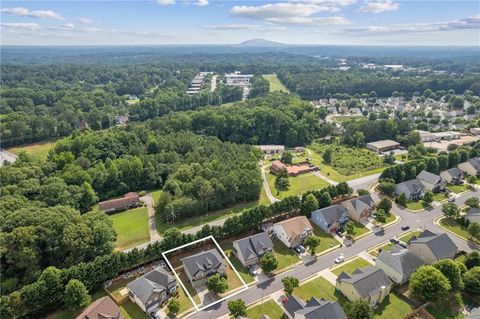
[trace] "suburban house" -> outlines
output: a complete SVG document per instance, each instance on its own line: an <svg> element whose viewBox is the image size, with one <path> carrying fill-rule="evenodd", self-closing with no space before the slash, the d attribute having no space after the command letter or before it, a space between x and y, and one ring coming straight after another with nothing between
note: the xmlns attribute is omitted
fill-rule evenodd
<svg viewBox="0 0 480 319"><path fill-rule="evenodd" d="M303 162L290 165L287 165L278 160L276 160L271 164L270 168L270 172L276 175L278 175L282 170L286 170L289 177L290 176L297 176L301 174L305 174L313 171L316 170L315 166L308 162Z"/></svg>
<svg viewBox="0 0 480 319"><path fill-rule="evenodd" d="M167 271L161 267L157 267L146 274L127 284L130 299L140 307L144 312L149 313L156 310L161 307L166 300L173 294L176 292L177 286L175 278Z"/></svg>
<svg viewBox="0 0 480 319"><path fill-rule="evenodd" d="M343 271L336 279L336 288L349 300L353 302L359 300L367 300L371 305L380 304L389 293L393 284L383 270L372 266L356 269L351 275L349 275Z"/></svg>
<svg viewBox="0 0 480 319"><path fill-rule="evenodd" d="M414 237L409 240L408 245L408 250L415 255L421 259L427 264L431 264L439 260L444 259L453 259L456 254L458 249L454 242L450 239L446 233L436 234L428 230L424 230L418 237Z"/></svg>
<svg viewBox="0 0 480 319"><path fill-rule="evenodd" d="M307 237L313 232L313 228L308 220L305 216L298 216L284 221L279 222L274 224L274 232L278 239L284 243L288 248L293 248L303 243L303 240Z"/></svg>
<svg viewBox="0 0 480 319"><path fill-rule="evenodd" d="M138 193L134 192L130 192L122 196L124 197L103 201L98 203L99 209L104 212L107 213L113 212L130 209L130 208L135 207L139 205L139 197Z"/></svg>
<svg viewBox="0 0 480 319"><path fill-rule="evenodd" d="M464 162L459 164L458 167L459 168L465 173L472 176L476 176L480 175L480 157L476 157Z"/></svg>
<svg viewBox="0 0 480 319"><path fill-rule="evenodd" d="M321 229L327 233L335 232L345 224L349 220L349 216L348 211L343 205L337 204L313 211L311 214L311 220L314 224L318 225Z"/></svg>
<svg viewBox="0 0 480 319"><path fill-rule="evenodd" d="M404 193L407 199L409 199L416 200L422 198L426 191L426 188L424 184L418 179L413 179L395 185L395 190L394 192L397 196L403 193Z"/></svg>
<svg viewBox="0 0 480 319"><path fill-rule="evenodd" d="M381 141L371 142L366 144L366 148L373 151L377 153L381 153L396 149L400 147L400 143L397 142L392 140L379 140Z"/></svg>
<svg viewBox="0 0 480 319"><path fill-rule="evenodd" d="M475 222L480 224L480 208L476 208L472 207L471 209L470 207L466 214L465 219L468 220L469 223L473 223Z"/></svg>
<svg viewBox="0 0 480 319"><path fill-rule="evenodd" d="M121 313L119 306L108 296L99 299L95 301L82 311L82 313L75 318L77 319L124 319L124 317Z"/></svg>
<svg viewBox="0 0 480 319"><path fill-rule="evenodd" d="M283 304L285 313L289 318L296 319L347 319L347 318L343 310L337 301L326 301L326 300L313 297L305 304L299 299L292 295L293 296L289 296L287 302Z"/></svg>
<svg viewBox="0 0 480 319"><path fill-rule="evenodd" d="M205 285L207 280L210 275L218 274L222 276L226 276L226 263L220 255L217 249L210 249L185 258L181 259L184 269L190 283L196 288Z"/></svg>
<svg viewBox="0 0 480 319"><path fill-rule="evenodd" d="M262 153L266 155L279 154L283 154L285 147L282 145L258 145L258 147L261 151Z"/></svg>
<svg viewBox="0 0 480 319"><path fill-rule="evenodd" d="M417 179L420 180L428 191L437 192L444 190L447 183L447 181L440 176L423 170L417 175Z"/></svg>
<svg viewBox="0 0 480 319"><path fill-rule="evenodd" d="M440 176L448 182L446 183L455 184L461 184L463 180L464 175L462 170L457 167L454 167L440 172Z"/></svg>
<svg viewBox="0 0 480 319"><path fill-rule="evenodd" d="M378 254L375 266L383 270L391 280L398 284L402 284L406 282L409 278L412 273L419 267L425 264L421 259L412 253L402 247L398 245L393 246L391 251L383 250Z"/></svg>
<svg viewBox="0 0 480 319"><path fill-rule="evenodd" d="M375 202L371 195L364 195L341 203L348 211L350 218L358 222L367 221L370 217L376 206Z"/></svg>
<svg viewBox="0 0 480 319"><path fill-rule="evenodd" d="M253 265L258 263L259 259L263 255L268 252L273 252L273 243L270 238L267 232L261 232L261 233L245 238L239 240L233 241L233 252L234 254L244 266L248 266Z"/></svg>

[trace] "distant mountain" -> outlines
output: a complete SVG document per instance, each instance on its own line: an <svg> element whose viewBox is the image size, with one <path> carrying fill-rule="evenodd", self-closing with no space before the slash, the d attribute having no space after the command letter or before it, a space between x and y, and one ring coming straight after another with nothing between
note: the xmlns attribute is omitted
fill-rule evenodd
<svg viewBox="0 0 480 319"><path fill-rule="evenodd" d="M240 43L239 46L246 47L268 47L281 46L285 46L286 44L281 43L264 39L260 39L256 38L258 39L251 39Z"/></svg>

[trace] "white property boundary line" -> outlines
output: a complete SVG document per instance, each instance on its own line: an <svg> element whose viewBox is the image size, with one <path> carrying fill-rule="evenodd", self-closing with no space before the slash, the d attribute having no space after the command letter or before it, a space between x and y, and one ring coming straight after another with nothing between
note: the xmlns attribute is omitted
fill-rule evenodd
<svg viewBox="0 0 480 319"><path fill-rule="evenodd" d="M212 235L200 239L192 242L172 249L162 253L163 257L179 282L185 292L196 309L197 311L201 311L216 304L223 302L223 301L248 289L248 286L240 275L215 239ZM233 293L214 302L200 308L197 305L193 298L188 291L172 265L170 263L166 255L167 254L175 251L203 241L207 240L210 239L214 242L216 246L235 273L240 280L244 287L244 288Z"/></svg>

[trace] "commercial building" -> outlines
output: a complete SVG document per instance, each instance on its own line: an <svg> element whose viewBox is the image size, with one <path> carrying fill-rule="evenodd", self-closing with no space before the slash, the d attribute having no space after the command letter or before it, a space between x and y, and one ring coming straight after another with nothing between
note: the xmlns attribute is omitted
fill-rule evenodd
<svg viewBox="0 0 480 319"><path fill-rule="evenodd" d="M234 71L236 72L224 74L226 75L225 76L226 85L244 86L248 86L251 85L250 80L255 76L251 74L242 74L238 71Z"/></svg>
<svg viewBox="0 0 480 319"><path fill-rule="evenodd" d="M366 148L373 151L377 153L381 153L396 149L400 147L400 143L397 142L392 140L379 140L381 141L371 142L366 144Z"/></svg>

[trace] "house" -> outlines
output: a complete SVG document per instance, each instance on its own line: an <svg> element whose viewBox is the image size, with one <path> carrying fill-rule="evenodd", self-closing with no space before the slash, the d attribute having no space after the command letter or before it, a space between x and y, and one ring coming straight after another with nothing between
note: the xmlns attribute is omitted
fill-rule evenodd
<svg viewBox="0 0 480 319"><path fill-rule="evenodd" d="M393 246L391 251L383 250L378 254L375 266L383 270L391 280L398 284L402 284L406 282L409 278L412 273L419 267L425 264L421 259L412 253L402 247L398 245Z"/></svg>
<svg viewBox="0 0 480 319"><path fill-rule="evenodd" d="M288 248L293 248L303 243L303 240L307 237L313 232L313 228L308 220L305 216L298 216L284 221L279 222L274 224L274 232L278 239L284 243Z"/></svg>
<svg viewBox="0 0 480 319"><path fill-rule="evenodd" d="M216 249L210 249L185 258L181 259L184 269L190 283L196 288L205 285L207 280L210 275L218 274L222 276L226 276L226 264Z"/></svg>
<svg viewBox="0 0 480 319"><path fill-rule="evenodd" d="M107 213L113 212L130 209L130 208L135 207L139 205L139 197L138 193L134 192L130 192L122 196L124 197L103 201L98 203L99 209L104 212Z"/></svg>
<svg viewBox="0 0 480 319"><path fill-rule="evenodd" d="M337 301L326 301L326 300L313 297L305 304L299 299L294 296L289 296L287 302L283 304L285 313L289 318L298 319L347 319L347 318L343 310Z"/></svg>
<svg viewBox="0 0 480 319"><path fill-rule="evenodd" d="M364 195L341 203L348 211L350 218L358 222L367 221L370 217L376 206L374 201L371 195Z"/></svg>
<svg viewBox="0 0 480 319"><path fill-rule="evenodd" d="M440 176L448 182L446 183L455 184L461 184L463 180L464 176L463 171L457 167L454 167L440 172Z"/></svg>
<svg viewBox="0 0 480 319"><path fill-rule="evenodd" d="M458 167L460 169L465 173L472 176L479 176L480 174L480 157L476 157L464 162L459 164Z"/></svg>
<svg viewBox="0 0 480 319"><path fill-rule="evenodd" d="M244 266L248 266L253 265L258 263L259 259L263 255L268 252L273 252L273 243L270 238L267 232L262 232L233 242L233 252L237 258Z"/></svg>
<svg viewBox="0 0 480 319"><path fill-rule="evenodd" d="M395 185L395 190L394 192L397 196L403 193L404 193L408 200L409 199L416 200L422 198L426 190L425 186L421 181L417 179L412 179L414 180L409 180Z"/></svg>
<svg viewBox="0 0 480 319"><path fill-rule="evenodd" d="M327 233L335 232L343 226L349 219L349 214L347 209L343 206L341 204L337 204L313 211L311 214L311 220L314 224L318 225L321 229Z"/></svg>
<svg viewBox="0 0 480 319"><path fill-rule="evenodd" d="M392 140L379 140L381 141L371 142L366 144L366 148L373 151L377 153L380 153L392 150L398 149L400 145L401 144L397 142Z"/></svg>
<svg viewBox="0 0 480 319"><path fill-rule="evenodd" d="M473 223L475 222L480 224L480 208L476 208L472 207L467 211L465 218L469 223Z"/></svg>
<svg viewBox="0 0 480 319"><path fill-rule="evenodd" d="M279 154L283 154L285 147L282 145L260 145L256 146L261 150L262 153L266 155Z"/></svg>
<svg viewBox="0 0 480 319"><path fill-rule="evenodd" d="M130 299L140 307L144 312L149 313L160 308L169 297L176 292L177 286L175 278L167 271L161 267L157 267L146 274L127 284Z"/></svg>
<svg viewBox="0 0 480 319"><path fill-rule="evenodd" d="M447 183L447 181L440 176L429 172L424 170L423 170L417 175L417 179L420 180L428 191L439 192L444 190Z"/></svg>
<svg viewBox="0 0 480 319"><path fill-rule="evenodd" d="M275 175L281 174L280 173L281 171L286 170L287 170L287 165L286 165L279 160L274 160L276 161L273 161L270 167L270 172Z"/></svg>
<svg viewBox="0 0 480 319"><path fill-rule="evenodd" d="M408 245L408 250L415 255L421 259L427 264L431 264L439 260L444 259L453 259L456 254L458 249L454 242L450 239L446 233L437 234L432 232L428 230L424 230L418 237L414 237L409 240Z"/></svg>
<svg viewBox="0 0 480 319"><path fill-rule="evenodd" d="M380 304L389 293L393 284L383 270L372 266L356 269L351 275L349 275L343 271L336 279L336 288L349 300L353 302L360 300L367 300L371 305Z"/></svg>
<svg viewBox="0 0 480 319"><path fill-rule="evenodd" d="M276 161L273 161L270 167L270 172L275 175L279 175L281 171L286 170L289 177L290 176L297 176L301 174L305 174L313 171L316 170L315 166L308 162L302 162L293 164L288 166L278 160L274 160Z"/></svg>
<svg viewBox="0 0 480 319"><path fill-rule="evenodd" d="M119 306L108 296L99 299L95 301L82 311L82 313L75 318L77 319L124 319L124 317L121 313Z"/></svg>

